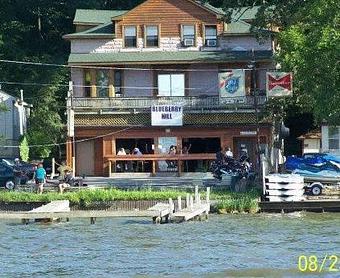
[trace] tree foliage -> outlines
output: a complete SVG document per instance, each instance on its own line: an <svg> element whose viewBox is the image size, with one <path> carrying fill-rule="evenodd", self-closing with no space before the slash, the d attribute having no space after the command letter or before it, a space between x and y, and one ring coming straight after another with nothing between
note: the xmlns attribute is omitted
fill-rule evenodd
<svg viewBox="0 0 340 278"><path fill-rule="evenodd" d="M304 112L312 112L317 123L325 121L331 124L340 124L340 77L339 73L340 33L340 2L336 0L288 0L284 1L278 0L265 1L257 0L224 0L224 8L241 5L250 6L260 6L256 19L253 23L254 31L263 28L270 28L278 31L276 37L279 47L276 59L283 65L283 70L294 72L294 97L290 99L273 101L269 103L269 110L275 111L284 106L286 114L292 115ZM262 36L263 32L257 35Z"/></svg>
<svg viewBox="0 0 340 278"><path fill-rule="evenodd" d="M19 148L21 160L25 162L27 162L29 158L29 148L28 141L26 135L22 136L22 137L20 141L20 145Z"/></svg>

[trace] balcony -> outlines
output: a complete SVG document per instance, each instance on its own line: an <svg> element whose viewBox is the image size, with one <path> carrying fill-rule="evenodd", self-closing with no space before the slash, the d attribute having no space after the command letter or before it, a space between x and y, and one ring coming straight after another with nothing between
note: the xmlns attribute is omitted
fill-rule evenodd
<svg viewBox="0 0 340 278"><path fill-rule="evenodd" d="M191 96L189 97L125 97L103 98L82 98L77 97L73 98L73 105L69 97L67 103L68 107L73 106L77 112L96 111L100 110L114 112L126 112L140 110L149 110L154 105L181 105L185 111L199 111L206 110L206 111L245 109L254 109L254 97L252 96L228 98L221 98L218 96L203 96L195 97ZM259 107L260 106L264 105L266 101L266 96L258 96L257 98Z"/></svg>

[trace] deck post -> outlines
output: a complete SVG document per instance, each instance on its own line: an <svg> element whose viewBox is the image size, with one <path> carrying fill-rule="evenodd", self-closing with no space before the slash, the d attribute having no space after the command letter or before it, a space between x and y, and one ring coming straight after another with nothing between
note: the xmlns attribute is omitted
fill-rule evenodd
<svg viewBox="0 0 340 278"><path fill-rule="evenodd" d="M198 205L201 205L201 197L200 193L198 193L198 197L197 202Z"/></svg>
<svg viewBox="0 0 340 278"><path fill-rule="evenodd" d="M193 196L191 195L190 194L189 203L189 207L192 212L194 205L194 203Z"/></svg>
<svg viewBox="0 0 340 278"><path fill-rule="evenodd" d="M109 172L109 176L107 177L111 177L112 173L112 161L111 160L107 161L109 162L108 165Z"/></svg>
<svg viewBox="0 0 340 278"><path fill-rule="evenodd" d="M190 199L189 195L190 196L188 192L186 195L186 208L189 208L189 203Z"/></svg>
<svg viewBox="0 0 340 278"><path fill-rule="evenodd" d="M181 211L182 209L182 203L181 196L178 196L178 211Z"/></svg>
<svg viewBox="0 0 340 278"><path fill-rule="evenodd" d="M194 194L195 201L194 199L195 203L198 203L198 187L196 184L195 189L195 196Z"/></svg>
<svg viewBox="0 0 340 278"><path fill-rule="evenodd" d="M210 202L210 187L207 187L206 198L206 203L209 204Z"/></svg>

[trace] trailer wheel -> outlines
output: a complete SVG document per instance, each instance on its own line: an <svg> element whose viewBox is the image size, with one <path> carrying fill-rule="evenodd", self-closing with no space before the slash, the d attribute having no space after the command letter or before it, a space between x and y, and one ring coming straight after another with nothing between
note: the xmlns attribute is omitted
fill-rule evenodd
<svg viewBox="0 0 340 278"><path fill-rule="evenodd" d="M319 185L313 185L310 190L311 190L312 195L317 196L321 195L322 193L322 187Z"/></svg>
<svg viewBox="0 0 340 278"><path fill-rule="evenodd" d="M7 182L6 180L5 187L7 190L14 190L15 188L15 182L12 180L8 180Z"/></svg>

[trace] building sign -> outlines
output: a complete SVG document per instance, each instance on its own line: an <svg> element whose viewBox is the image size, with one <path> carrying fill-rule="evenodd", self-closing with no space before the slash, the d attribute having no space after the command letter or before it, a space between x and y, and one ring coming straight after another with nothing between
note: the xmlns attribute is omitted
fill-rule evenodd
<svg viewBox="0 0 340 278"><path fill-rule="evenodd" d="M246 136L250 136L257 135L257 131L240 131L240 135Z"/></svg>
<svg viewBox="0 0 340 278"><path fill-rule="evenodd" d="M280 72L267 72L267 96L270 97L274 97L291 96L292 94L293 89L292 82L292 73Z"/></svg>
<svg viewBox="0 0 340 278"><path fill-rule="evenodd" d="M219 83L220 97L233 98L241 97L245 97L245 74L244 70L240 69L234 69L236 70L232 70L225 72L219 73Z"/></svg>
<svg viewBox="0 0 340 278"><path fill-rule="evenodd" d="M155 105L151 107L151 112L152 126L182 126L183 124L183 107L180 105Z"/></svg>

